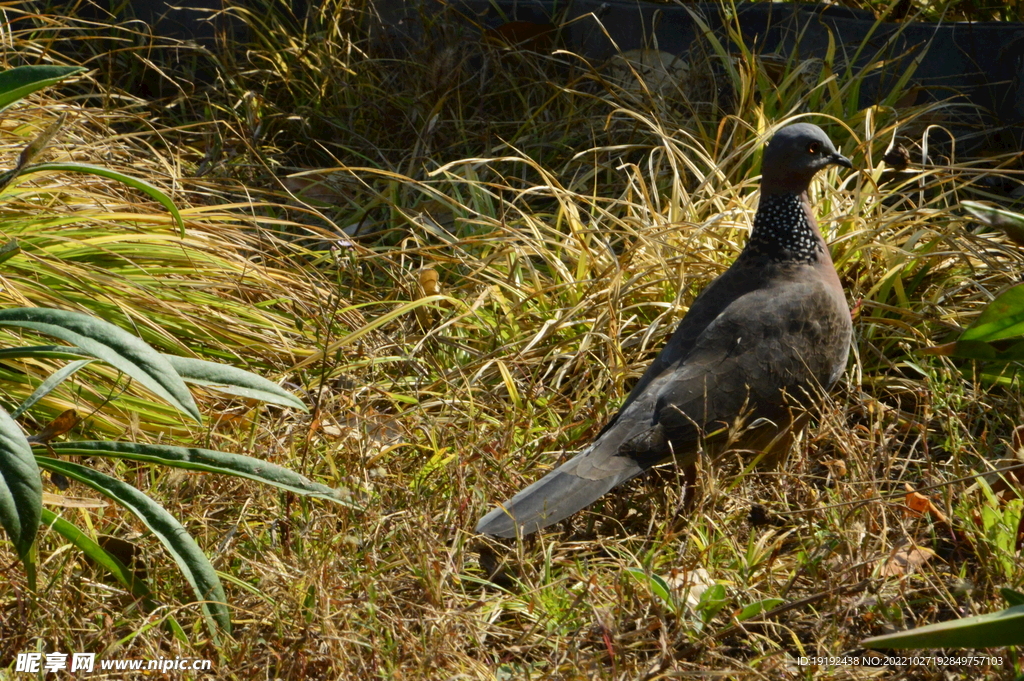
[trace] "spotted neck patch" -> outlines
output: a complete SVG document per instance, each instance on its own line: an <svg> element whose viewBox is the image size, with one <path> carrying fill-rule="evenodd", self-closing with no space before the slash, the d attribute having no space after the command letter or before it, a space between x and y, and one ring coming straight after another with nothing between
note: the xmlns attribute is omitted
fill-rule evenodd
<svg viewBox="0 0 1024 681"><path fill-rule="evenodd" d="M757 212L754 219L754 226L746 250L768 256L773 262L800 262L815 263L820 259L821 249L812 226L802 206L800 195L793 193L784 194L762 194Z"/></svg>

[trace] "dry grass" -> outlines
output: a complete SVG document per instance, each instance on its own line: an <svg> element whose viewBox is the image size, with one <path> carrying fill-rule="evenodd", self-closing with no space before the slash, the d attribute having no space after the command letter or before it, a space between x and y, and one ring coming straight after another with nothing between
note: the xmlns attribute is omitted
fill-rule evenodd
<svg viewBox="0 0 1024 681"><path fill-rule="evenodd" d="M183 580L133 518L116 509L64 509L70 520L138 544L162 606L148 614L45 530L40 543L41 589L31 594L7 544L0 547L8 579L0 589L0 666L25 650L94 651L102 657L211 657L218 678L323 679L1015 678L1013 652L999 649L1007 664L984 667L798 668L794 657L851 655L865 636L1004 607L998 588L1022 583L1013 515L986 528L985 509L1007 512L970 478L1009 453L1012 432L1024 416L1020 384L1014 371L923 355L922 348L952 339L998 291L1017 281L1024 253L965 218L956 203L979 195L983 175L1015 176L1016 156L976 163L940 158L907 181L884 184L880 159L895 131L920 145L925 123L951 123L955 113L941 106L845 112L854 75L833 64L789 65L808 77L773 82L756 54L742 57L735 82L707 44L719 88L691 82L665 93L618 80L571 54L550 58L488 46L442 50L447 34L395 65L360 38L358 14L340 13L327 41L253 53L252 81L287 83L289 88L211 101L212 120L171 129L81 108L91 133L65 139L69 152L124 167L173 189L190 222L183 249L163 215L116 188L74 184L47 193L47 208L77 221L41 229L28 196L8 206L40 253L6 266L12 290L30 303L119 310L168 348L222 358L286 379L317 408L312 417L205 401L209 430L185 435L212 447L260 456L351 492L362 510L297 501L240 481L118 464L116 471L160 500L194 535L224 576L236 626L233 640L214 648ZM816 205L857 320L850 369L813 424L778 468L749 470L742 452L701 459L691 494L671 467L631 483L550 533L518 543L486 544L470 532L479 516L593 437L700 289L740 253L756 206L758 151L771 126L800 116L815 97L818 118L865 173L822 176L815 186ZM700 567L722 588L722 600L688 608L682 591L663 599L659 580L680 585ZM926 491L952 526L906 512L905 486ZM891 566L907 545L935 553L909 574ZM739 610L764 599L771 614L737 624ZM355 242L339 230L361 224L379 232ZM483 84L466 76L482 58L493 75ZM320 184L280 178L309 167ZM81 282L104 282L104 297L83 295ZM186 627L181 636L160 626L168 612ZM139 438L154 436L145 423L131 426ZM117 127L161 132L112 135ZM22 109L26 121L49 115Z"/></svg>

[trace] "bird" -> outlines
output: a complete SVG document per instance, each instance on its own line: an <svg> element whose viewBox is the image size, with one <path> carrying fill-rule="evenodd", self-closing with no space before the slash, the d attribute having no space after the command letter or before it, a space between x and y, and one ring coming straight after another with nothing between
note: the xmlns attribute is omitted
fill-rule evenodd
<svg viewBox="0 0 1024 681"><path fill-rule="evenodd" d="M814 176L829 165L853 169L852 161L839 153L822 128L809 123L794 123L776 130L763 152L759 202L747 244L732 265L698 295L668 341L593 442L574 457L488 512L476 525L476 534L507 538L528 535L584 509L612 489L655 466L673 460L681 467L695 462L703 441L724 438L743 416L750 425L745 445L760 449L802 428L816 395L831 388L845 371L852 339L851 312L834 265L811 208L807 191ZM804 408L803 415L794 418L794 407Z"/></svg>

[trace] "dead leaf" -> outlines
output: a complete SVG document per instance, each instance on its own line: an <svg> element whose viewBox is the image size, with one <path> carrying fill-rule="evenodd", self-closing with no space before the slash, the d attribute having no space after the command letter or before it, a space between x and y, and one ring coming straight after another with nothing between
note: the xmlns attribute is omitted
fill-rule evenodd
<svg viewBox="0 0 1024 681"><path fill-rule="evenodd" d="M836 477L846 477L848 473L848 469L844 460L840 458L823 461L822 465L829 469L832 474Z"/></svg>
<svg viewBox="0 0 1024 681"><path fill-rule="evenodd" d="M898 577L906 575L925 564L936 555L932 550L912 544L906 544L896 548L882 567L879 575L885 577Z"/></svg>
<svg viewBox="0 0 1024 681"><path fill-rule="evenodd" d="M931 501L929 498L915 491L911 485L907 484L905 486L907 493L905 497L905 504L911 515L915 517L920 517L926 513L929 513L935 521L949 526L948 520L944 515Z"/></svg>
<svg viewBox="0 0 1024 681"><path fill-rule="evenodd" d="M246 408L242 411L223 411L212 414L212 419L215 429L244 428L251 426L251 408Z"/></svg>
<svg viewBox="0 0 1024 681"><path fill-rule="evenodd" d="M109 503L102 500L71 497L67 497L43 491L42 498L43 503L47 505L69 508L104 508L109 506Z"/></svg>
<svg viewBox="0 0 1024 681"><path fill-rule="evenodd" d="M433 267L428 266L420 269L418 277L419 288L421 297L435 295L439 295L441 291L439 284L439 276L437 272Z"/></svg>
<svg viewBox="0 0 1024 681"><path fill-rule="evenodd" d="M336 172L320 171L305 171L285 177L281 181L285 188L302 200L331 205L346 205L348 195L343 186L344 181L342 175Z"/></svg>
<svg viewBox="0 0 1024 681"><path fill-rule="evenodd" d="M683 600L683 606L692 611L696 609L704 592L716 583L705 568L698 568L691 571L682 571L674 573L665 580L670 589Z"/></svg>
<svg viewBox="0 0 1024 681"><path fill-rule="evenodd" d="M69 409L62 413L36 434L27 438L30 443L47 444L54 438L66 433L76 426L80 421L75 409Z"/></svg>
<svg viewBox="0 0 1024 681"><path fill-rule="evenodd" d="M910 514L915 517L921 517L929 510L931 503L928 498L910 489L906 495L905 503L911 513Z"/></svg>
<svg viewBox="0 0 1024 681"><path fill-rule="evenodd" d="M417 286L419 297L421 298L433 295L438 295L442 292L439 283L439 276L437 272L433 267L428 266L420 269L417 278ZM431 310L423 306L415 308L414 312L422 329L427 330L433 326L434 316Z"/></svg>
<svg viewBox="0 0 1024 681"><path fill-rule="evenodd" d="M992 461L991 466L996 469L1011 469L998 472L991 472L986 474L982 477L989 485L993 493L1003 501L1015 498L1019 495L1024 495L1024 461L1017 458L1009 458Z"/></svg>
<svg viewBox="0 0 1024 681"><path fill-rule="evenodd" d="M321 424L320 431L325 438L331 440L339 440L343 435L343 431L339 426L332 424Z"/></svg>
<svg viewBox="0 0 1024 681"><path fill-rule="evenodd" d="M375 465L380 458L403 444L403 431L400 425L400 421L392 416L371 410L367 411L361 414L353 414L340 423L343 430L347 430L347 437L360 442L360 448L368 455L364 465L368 467Z"/></svg>
<svg viewBox="0 0 1024 681"><path fill-rule="evenodd" d="M651 49L637 49L625 51L611 58L606 69L607 75L628 91L640 94L645 90L665 96L686 86L690 79L690 66L685 60L673 53Z"/></svg>

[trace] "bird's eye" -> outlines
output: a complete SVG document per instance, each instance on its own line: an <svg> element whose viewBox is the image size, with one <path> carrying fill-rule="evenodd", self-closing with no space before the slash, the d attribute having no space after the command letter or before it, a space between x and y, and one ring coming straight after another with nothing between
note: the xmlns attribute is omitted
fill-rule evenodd
<svg viewBox="0 0 1024 681"><path fill-rule="evenodd" d="M820 150L821 145L817 142L811 142L806 149L809 154L817 154Z"/></svg>

